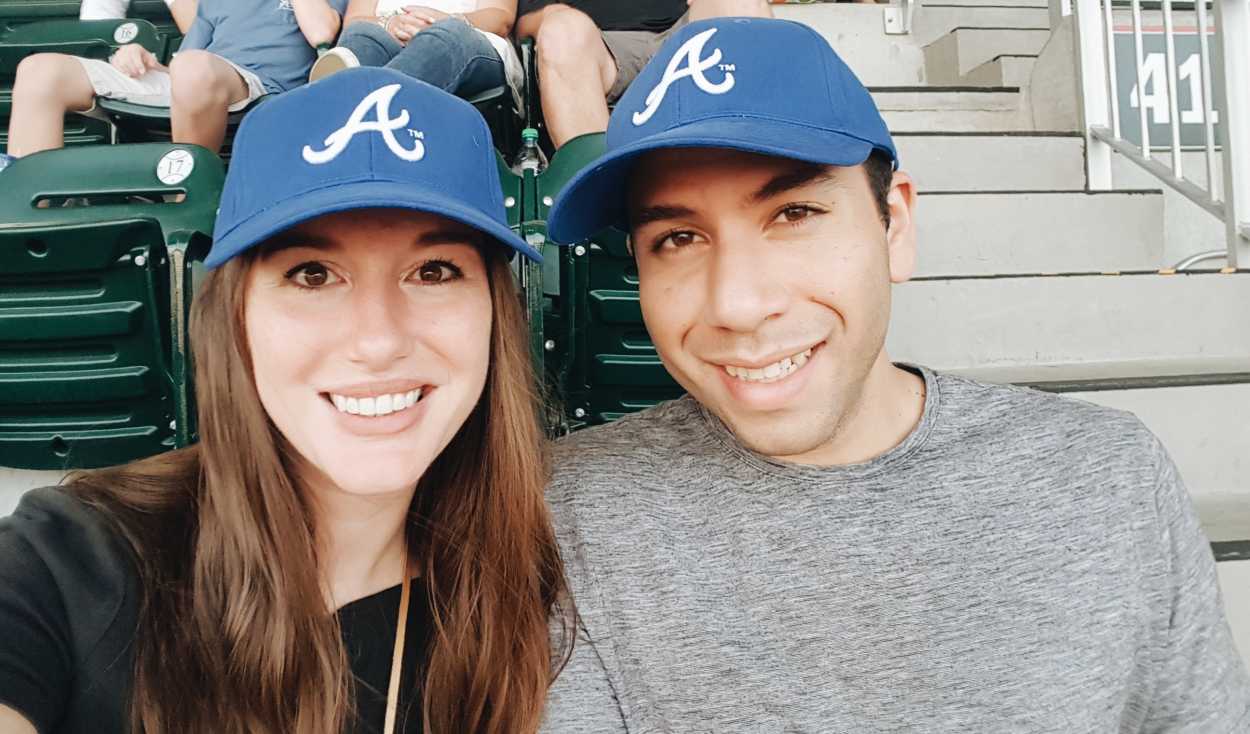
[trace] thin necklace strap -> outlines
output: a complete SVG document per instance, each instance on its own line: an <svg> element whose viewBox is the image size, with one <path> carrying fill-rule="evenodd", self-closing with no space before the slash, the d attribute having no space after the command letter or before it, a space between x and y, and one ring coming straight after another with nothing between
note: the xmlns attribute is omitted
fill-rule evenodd
<svg viewBox="0 0 1250 734"><path fill-rule="evenodd" d="M411 576L407 551L405 551L404 576L401 587L401 592L389 684L383 734L394 734L397 717L401 676L411 589Z"/></svg>

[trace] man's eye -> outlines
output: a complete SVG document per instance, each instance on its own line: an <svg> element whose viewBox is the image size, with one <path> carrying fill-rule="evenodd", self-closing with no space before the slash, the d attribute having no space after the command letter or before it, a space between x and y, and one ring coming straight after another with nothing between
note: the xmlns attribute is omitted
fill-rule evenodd
<svg viewBox="0 0 1250 734"><path fill-rule="evenodd" d="M787 223L792 223L799 222L812 216L818 212L815 209L806 205L792 205L782 209L777 218Z"/></svg>
<svg viewBox="0 0 1250 734"><path fill-rule="evenodd" d="M426 284L439 284L458 278L462 273L454 264L444 261L431 261L421 265L416 272L418 280Z"/></svg>
<svg viewBox="0 0 1250 734"><path fill-rule="evenodd" d="M697 236L694 232L686 231L674 231L664 236L656 242L655 250L666 249L679 249L694 244L697 240Z"/></svg>
<svg viewBox="0 0 1250 734"><path fill-rule="evenodd" d="M321 262L309 262L300 264L286 273L285 277L302 287L313 289L321 287L338 280Z"/></svg>

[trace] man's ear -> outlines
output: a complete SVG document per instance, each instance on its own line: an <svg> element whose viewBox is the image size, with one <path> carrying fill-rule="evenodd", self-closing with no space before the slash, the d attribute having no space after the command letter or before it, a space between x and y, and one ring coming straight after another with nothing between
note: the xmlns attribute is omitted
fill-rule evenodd
<svg viewBox="0 0 1250 734"><path fill-rule="evenodd" d="M916 190L914 182L906 172L896 171L893 176L891 186L887 196L887 206L889 213L889 225L887 231L890 277L892 283L902 283L908 281L914 273L916 262L916 235L915 224Z"/></svg>

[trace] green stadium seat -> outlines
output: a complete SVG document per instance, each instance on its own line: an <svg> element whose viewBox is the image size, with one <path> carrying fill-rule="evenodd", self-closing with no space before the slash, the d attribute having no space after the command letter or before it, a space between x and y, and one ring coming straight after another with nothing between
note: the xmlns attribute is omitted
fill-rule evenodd
<svg viewBox="0 0 1250 734"><path fill-rule="evenodd" d="M21 158L2 173L5 195L0 198L0 466L28 469L61 469L112 465L190 443L195 437L193 394L190 381L186 327L189 312L191 264L206 254L224 175L221 159L201 147L166 144L57 149ZM60 206L83 199L88 205Z"/></svg>
<svg viewBox="0 0 1250 734"><path fill-rule="evenodd" d="M170 108L138 104L119 100L99 98L96 108L82 116L105 121L111 132L112 142L122 143L167 142L171 140ZM233 137L246 114L269 98L267 94L257 99L246 108L228 115L226 135L220 155L227 162L231 154Z"/></svg>
<svg viewBox="0 0 1250 734"><path fill-rule="evenodd" d="M663 367L642 321L638 297L637 267L626 246L626 234L609 228L576 247L546 248L547 257L559 263L544 275L544 289L551 303L545 314L549 379L556 384L565 406L566 428L602 423L676 397L683 392ZM571 176L599 156L604 151L604 135L592 134L573 139L555 153L548 168L537 177L537 219L547 221L550 204Z"/></svg>

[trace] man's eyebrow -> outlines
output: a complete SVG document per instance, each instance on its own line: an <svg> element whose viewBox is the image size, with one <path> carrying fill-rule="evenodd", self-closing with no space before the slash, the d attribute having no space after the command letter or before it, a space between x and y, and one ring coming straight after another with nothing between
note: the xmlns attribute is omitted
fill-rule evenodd
<svg viewBox="0 0 1250 734"><path fill-rule="evenodd" d="M779 194L808 185L818 183L825 183L838 180L831 167L825 165L804 163L792 169L777 175L747 197L748 203L759 204Z"/></svg>
<svg viewBox="0 0 1250 734"><path fill-rule="evenodd" d="M634 228L640 227L655 222L690 217L696 213L688 207L669 205L655 205L642 208L630 215L629 220L630 226Z"/></svg>

